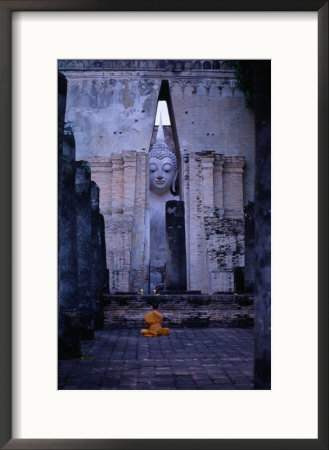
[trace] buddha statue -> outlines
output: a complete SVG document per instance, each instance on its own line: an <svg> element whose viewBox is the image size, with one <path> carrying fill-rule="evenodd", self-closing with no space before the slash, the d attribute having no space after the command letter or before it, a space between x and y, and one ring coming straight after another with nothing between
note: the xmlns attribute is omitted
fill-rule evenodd
<svg viewBox="0 0 329 450"><path fill-rule="evenodd" d="M178 164L176 155L170 151L165 139L161 116L156 140L149 153L149 163L150 193L149 197L150 205L150 293L156 288L163 286L164 280L166 257L166 237L165 214L165 208L167 200L180 200L175 191L175 186L178 173Z"/></svg>

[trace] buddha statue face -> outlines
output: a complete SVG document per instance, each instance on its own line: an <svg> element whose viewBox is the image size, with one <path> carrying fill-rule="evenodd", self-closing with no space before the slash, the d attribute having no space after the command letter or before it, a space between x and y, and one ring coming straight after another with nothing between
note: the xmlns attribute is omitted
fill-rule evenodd
<svg viewBox="0 0 329 450"><path fill-rule="evenodd" d="M150 181L150 190L154 193L159 196L163 195L169 191L172 185L173 192L177 174L177 171L174 166L172 158L168 157L159 158L151 156L149 161Z"/></svg>

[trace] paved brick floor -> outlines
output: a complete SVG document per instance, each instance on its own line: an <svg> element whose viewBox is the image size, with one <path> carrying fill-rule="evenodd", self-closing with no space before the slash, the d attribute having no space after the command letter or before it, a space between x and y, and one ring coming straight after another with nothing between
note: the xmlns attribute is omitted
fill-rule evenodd
<svg viewBox="0 0 329 450"><path fill-rule="evenodd" d="M239 389L253 389L254 338L252 329L224 328L194 328L184 329L172 329L169 336L153 338L147 338L141 335L138 329L107 329L96 332L95 340L82 342L82 350L83 356L78 360L59 360L59 374L58 383L59 389L119 389L123 390L134 389L200 389L216 390Z"/></svg>

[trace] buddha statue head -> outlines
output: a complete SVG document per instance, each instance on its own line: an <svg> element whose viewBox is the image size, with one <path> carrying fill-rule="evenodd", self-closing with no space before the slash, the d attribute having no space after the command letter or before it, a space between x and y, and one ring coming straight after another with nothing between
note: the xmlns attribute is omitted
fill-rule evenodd
<svg viewBox="0 0 329 450"><path fill-rule="evenodd" d="M171 191L174 195L175 191L175 185L178 172L178 167L177 158L175 154L169 150L169 148L165 141L161 117L156 140L156 141L152 147L149 156L150 186L150 191L158 196L161 196Z"/></svg>

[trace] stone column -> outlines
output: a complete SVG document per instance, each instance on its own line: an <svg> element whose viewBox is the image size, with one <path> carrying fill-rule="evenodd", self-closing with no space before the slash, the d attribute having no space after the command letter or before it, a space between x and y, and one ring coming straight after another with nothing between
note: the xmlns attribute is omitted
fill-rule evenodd
<svg viewBox="0 0 329 450"><path fill-rule="evenodd" d="M224 212L224 205L223 182L223 170L224 156L219 154L215 154L214 171L214 206L219 209L218 213L222 216Z"/></svg>
<svg viewBox="0 0 329 450"><path fill-rule="evenodd" d="M110 230L112 199L112 162L110 157L93 157L88 159L91 169L91 179L96 182L100 190L99 199L99 207L102 214L102 218L104 238L104 244L102 245L103 251L106 251L105 258L105 266L107 267L111 267L110 252L110 243L111 235ZM109 288L109 271L106 267L107 279L105 284L107 287L107 291Z"/></svg>
<svg viewBox="0 0 329 450"><path fill-rule="evenodd" d="M82 331L82 337L86 339L91 339L94 335L94 310L91 289L91 268L92 264L91 241L91 172L89 164L85 161L78 161L76 164L76 181L75 185L76 193L76 217L77 239L77 291Z"/></svg>
<svg viewBox="0 0 329 450"><path fill-rule="evenodd" d="M111 157L91 157L87 159L91 169L91 178L98 186L100 190L99 205L101 213L105 215L109 214L112 203L112 162Z"/></svg>
<svg viewBox="0 0 329 450"><path fill-rule="evenodd" d="M224 160L223 184L224 188L224 212L226 217L230 217L243 218L243 179L244 157L225 157Z"/></svg>
<svg viewBox="0 0 329 450"><path fill-rule="evenodd" d="M136 155L136 185L134 199L133 228L131 238L131 255L130 278L130 290L135 291L139 291L142 287L145 293L148 291L149 281L149 248L150 238L148 200L149 185L148 172L148 159L145 152L138 152Z"/></svg>
<svg viewBox="0 0 329 450"><path fill-rule="evenodd" d="M213 152L200 152L201 157L202 179L202 199L204 208L214 208L214 160L215 158Z"/></svg>
<svg viewBox="0 0 329 450"><path fill-rule="evenodd" d="M123 204L124 196L124 172L122 154L120 153L112 154L112 190L111 194L112 204L112 208L118 212L122 213Z"/></svg>
<svg viewBox="0 0 329 450"><path fill-rule="evenodd" d="M98 217L99 213L99 188L95 182L91 180L91 235L92 257L91 285L91 291L93 296L96 297L102 294L102 277L101 270L102 272L101 257L101 244L100 229Z"/></svg>
<svg viewBox="0 0 329 450"><path fill-rule="evenodd" d="M203 213L203 225L205 236L203 254L203 263L202 292L211 292L211 273L209 257L209 241L205 227L206 223L214 214L214 169L215 153L212 151L204 151L200 153L201 158L202 180L202 191Z"/></svg>
<svg viewBox="0 0 329 450"><path fill-rule="evenodd" d="M166 265L165 286L165 290L186 290L186 257L185 234L184 202L172 200L166 202Z"/></svg>
<svg viewBox="0 0 329 450"><path fill-rule="evenodd" d="M201 158L200 153L189 153L189 160L188 174L189 180L189 196L188 194L189 203L186 207L189 213L187 226L188 228L189 244L187 249L189 265L189 277L187 283L187 290L200 290L203 292L208 292L208 279L207 270L205 234L204 221L204 216L203 195Z"/></svg>
<svg viewBox="0 0 329 450"><path fill-rule="evenodd" d="M106 255L104 233L104 222L103 217L99 212L99 188L93 180L91 183L91 239L92 255L91 278L91 291L94 304L94 311L95 329L101 329L104 325L103 302L103 293L105 292L107 284L106 261Z"/></svg>
<svg viewBox="0 0 329 450"><path fill-rule="evenodd" d="M255 102L256 145L255 216L255 303L255 380L254 389L271 389L271 383L271 61L266 61L257 61L253 62Z"/></svg>
<svg viewBox="0 0 329 450"><path fill-rule="evenodd" d="M183 192L183 196L186 207L185 208L185 226L186 256L186 265L187 285L187 289L190 289L190 250L189 252L190 246L190 187L190 183L189 154L185 153L183 158L182 163L181 173L183 182L181 186L181 192Z"/></svg>
<svg viewBox="0 0 329 450"><path fill-rule="evenodd" d="M58 142L59 148L61 148L63 140L64 132L64 124L66 104L67 92L67 81L65 77L62 73L58 72Z"/></svg>
<svg viewBox="0 0 329 450"><path fill-rule="evenodd" d="M60 359L75 357L80 357L80 339L78 306L77 287L77 252L76 229L75 200L75 141L71 128L66 128L63 135L59 149L58 180L59 187L58 192L58 291L59 311L58 334L58 355Z"/></svg>
<svg viewBox="0 0 329 450"><path fill-rule="evenodd" d="M245 290L247 292L252 292L254 289L254 273L255 269L254 252L255 232L254 211L254 202L250 202L244 207L245 223L245 270L244 274Z"/></svg>
<svg viewBox="0 0 329 450"><path fill-rule="evenodd" d="M123 171L124 179L123 200L124 214L129 216L133 216L134 199L135 195L135 189L136 167L136 151L123 151Z"/></svg>
<svg viewBox="0 0 329 450"><path fill-rule="evenodd" d="M122 155L121 153L117 153L112 155L112 198L111 218L109 232L111 237L109 249L110 257L110 262L109 266L110 272L110 289L112 293L119 291L129 291L129 281L127 276L126 278L124 273L125 265L125 239L123 214L124 192L124 171Z"/></svg>
<svg viewBox="0 0 329 450"><path fill-rule="evenodd" d="M126 151L128 150L122 152L123 166L123 220L122 229L124 232L124 249L123 247L124 255L123 280L123 285L122 290L130 291L131 254L132 236L134 216L133 218L135 196L136 178L136 151Z"/></svg>
<svg viewBox="0 0 329 450"><path fill-rule="evenodd" d="M99 214L100 229L101 243L102 253L103 277L103 285L104 289L103 292L105 293L109 293L109 270L107 264L107 250L106 243L105 226L105 222L103 214Z"/></svg>

